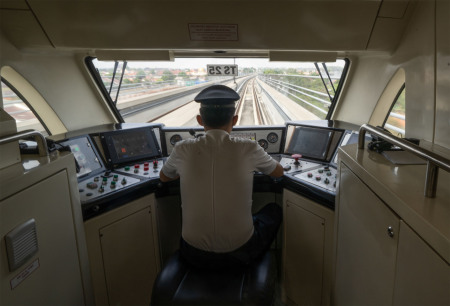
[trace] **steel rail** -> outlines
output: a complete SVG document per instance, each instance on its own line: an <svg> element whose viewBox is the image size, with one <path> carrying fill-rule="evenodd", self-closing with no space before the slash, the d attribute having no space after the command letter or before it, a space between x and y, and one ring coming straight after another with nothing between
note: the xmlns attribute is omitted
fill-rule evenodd
<svg viewBox="0 0 450 306"><path fill-rule="evenodd" d="M386 122L384 126L387 130L388 129L395 132L399 133L403 135L405 134L405 130L392 125L387 123Z"/></svg>
<svg viewBox="0 0 450 306"><path fill-rule="evenodd" d="M432 198L436 196L438 173L439 168L440 168L450 173L450 160L424 148L402 139L380 129L364 123L359 130L359 134L358 145L359 149L364 149L365 137L366 131L374 135L381 137L385 140L427 161L427 165L425 186L424 195L427 197Z"/></svg>
<svg viewBox="0 0 450 306"><path fill-rule="evenodd" d="M256 125L264 125L265 123L262 113L260 102L258 98L256 89L255 84L256 83L255 78L254 78L252 82L252 91L254 104L258 122L255 122Z"/></svg>
<svg viewBox="0 0 450 306"><path fill-rule="evenodd" d="M297 85L296 85L286 82L275 79L268 78L270 79L267 79L271 82L272 82L286 86L297 88L311 92L325 97L328 97L328 95L324 93L314 90L304 87Z"/></svg>
<svg viewBox="0 0 450 306"><path fill-rule="evenodd" d="M287 84L286 88L287 87L292 90L302 95L308 96L309 97L315 100L327 105L327 106L331 105L331 102L327 101L312 95L306 93L301 91L301 90L296 89L297 86L287 83L283 82L282 81L281 84ZM268 81L271 83L280 84L280 83L280 82L276 82L273 80ZM326 96L328 97L329 96L325 94L325 96ZM310 91L312 90L306 89ZM298 87L303 88L299 86L298 86ZM316 93L318 93L317 91ZM333 95L332 97L334 97Z"/></svg>
<svg viewBox="0 0 450 306"><path fill-rule="evenodd" d="M238 89L237 91L240 96L240 98L237 103L235 108L236 108L235 114L238 115L242 106L244 98L245 98L245 94L247 90L248 85L251 79L252 78L247 78L249 79L246 79Z"/></svg>
<svg viewBox="0 0 450 306"><path fill-rule="evenodd" d="M301 75L296 75L280 74L265 74L263 75L272 76L276 76L291 77L308 78L313 78L320 79L320 76ZM339 79L340 77L331 76L331 79Z"/></svg>
<svg viewBox="0 0 450 306"><path fill-rule="evenodd" d="M310 106L313 108L314 108L322 113L327 114L328 112L317 106L295 95L285 90L280 90L287 94L293 97ZM272 87L275 87L270 84L271 83L265 83Z"/></svg>

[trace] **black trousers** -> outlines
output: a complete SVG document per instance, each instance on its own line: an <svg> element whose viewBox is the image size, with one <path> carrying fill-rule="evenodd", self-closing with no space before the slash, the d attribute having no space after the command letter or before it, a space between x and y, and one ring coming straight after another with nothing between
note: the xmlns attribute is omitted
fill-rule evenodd
<svg viewBox="0 0 450 306"><path fill-rule="evenodd" d="M199 268L214 269L228 269L234 267L247 265L267 252L275 238L282 220L282 209L275 203L270 203L265 206L257 213L253 215L254 233L250 239L243 245L234 251L225 253L218 253L205 251L194 247L189 244L181 237L180 250L181 256L189 263ZM232 221L229 226L233 226Z"/></svg>

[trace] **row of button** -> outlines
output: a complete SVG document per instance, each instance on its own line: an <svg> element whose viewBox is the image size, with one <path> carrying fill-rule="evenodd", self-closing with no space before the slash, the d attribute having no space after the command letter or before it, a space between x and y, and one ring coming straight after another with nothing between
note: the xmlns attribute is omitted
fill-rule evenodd
<svg viewBox="0 0 450 306"><path fill-rule="evenodd" d="M295 175L296 178L303 180L312 184L328 190L334 192L336 188L337 174L336 169L326 166L315 170L310 171L305 173L305 172Z"/></svg>
<svg viewBox="0 0 450 306"><path fill-rule="evenodd" d="M101 195L109 193L121 188L134 184L141 180L134 178L115 173L112 175L110 171L106 171L103 175L92 178L79 183L80 189L79 187L80 197L82 202L92 199ZM84 188L87 188L86 192Z"/></svg>
<svg viewBox="0 0 450 306"><path fill-rule="evenodd" d="M140 164L136 164L133 166L126 166L119 168L118 168L114 170L120 173L127 173L134 174L143 178L149 178L158 177L163 164L162 160L156 160L156 159L150 162L148 161ZM153 171L150 170L152 164L152 167Z"/></svg>

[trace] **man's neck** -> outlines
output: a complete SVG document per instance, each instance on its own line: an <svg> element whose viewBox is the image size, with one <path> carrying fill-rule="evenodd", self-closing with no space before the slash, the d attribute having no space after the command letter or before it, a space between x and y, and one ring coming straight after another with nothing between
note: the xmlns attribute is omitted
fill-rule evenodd
<svg viewBox="0 0 450 306"><path fill-rule="evenodd" d="M221 130L225 131L229 134L230 134L233 126L232 125L228 126L227 124L227 126L216 128L212 128L205 126L204 127L205 132L207 132L209 130Z"/></svg>

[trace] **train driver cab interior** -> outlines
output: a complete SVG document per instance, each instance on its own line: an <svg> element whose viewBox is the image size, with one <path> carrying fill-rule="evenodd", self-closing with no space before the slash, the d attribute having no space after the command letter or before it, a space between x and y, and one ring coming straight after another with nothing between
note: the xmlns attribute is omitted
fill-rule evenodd
<svg viewBox="0 0 450 306"><path fill-rule="evenodd" d="M450 36L450 1L444 0L214 0L109 0L0 0L0 305L450 305Z"/></svg>

